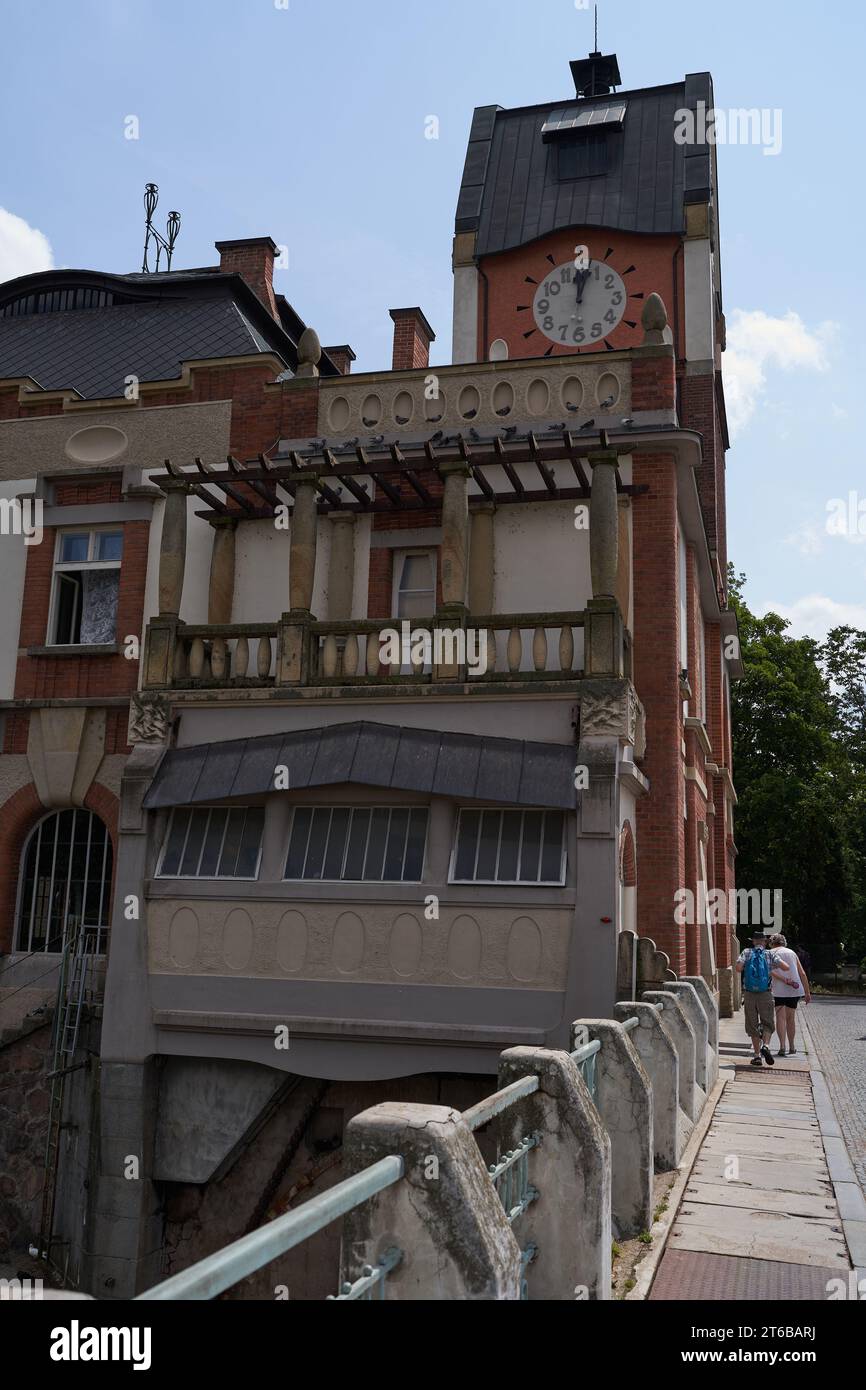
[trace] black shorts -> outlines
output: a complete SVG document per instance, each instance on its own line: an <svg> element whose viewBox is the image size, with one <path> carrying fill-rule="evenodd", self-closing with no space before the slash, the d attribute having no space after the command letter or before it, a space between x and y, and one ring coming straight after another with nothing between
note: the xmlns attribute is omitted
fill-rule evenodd
<svg viewBox="0 0 866 1390"><path fill-rule="evenodd" d="M796 1010L800 1001L805 996L795 996L786 998L780 997L774 997L774 1003L776 1008L785 1007Z"/></svg>

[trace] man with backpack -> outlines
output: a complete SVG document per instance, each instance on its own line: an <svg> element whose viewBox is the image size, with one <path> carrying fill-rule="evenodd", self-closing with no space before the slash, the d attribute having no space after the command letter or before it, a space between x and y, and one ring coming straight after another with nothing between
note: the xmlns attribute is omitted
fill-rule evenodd
<svg viewBox="0 0 866 1390"><path fill-rule="evenodd" d="M751 1065L760 1069L765 1061L768 1066L774 1066L774 1059L769 1047L776 1025L772 985L773 978L784 979L790 975L789 969L775 957L775 953L766 949L765 934L760 930L753 933L752 946L745 949L737 959L736 970L741 974L744 994L745 1026L752 1043L754 1054Z"/></svg>

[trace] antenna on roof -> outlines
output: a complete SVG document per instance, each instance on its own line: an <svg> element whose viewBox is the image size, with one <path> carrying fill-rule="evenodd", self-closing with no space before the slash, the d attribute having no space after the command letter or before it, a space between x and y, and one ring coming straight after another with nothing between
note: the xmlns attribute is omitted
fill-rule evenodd
<svg viewBox="0 0 866 1390"><path fill-rule="evenodd" d="M596 3L594 6L594 51L598 52L598 6Z"/></svg>
<svg viewBox="0 0 866 1390"><path fill-rule="evenodd" d="M142 273L149 274L148 255L151 243L155 244L156 252L155 274L159 272L161 255L166 254L166 269L170 271L174 247L180 230L181 218L177 211L170 211L167 221L166 236L162 236L153 225L152 219L158 202L158 186L154 183L148 183L145 188L144 205L146 216L146 230L142 268Z"/></svg>

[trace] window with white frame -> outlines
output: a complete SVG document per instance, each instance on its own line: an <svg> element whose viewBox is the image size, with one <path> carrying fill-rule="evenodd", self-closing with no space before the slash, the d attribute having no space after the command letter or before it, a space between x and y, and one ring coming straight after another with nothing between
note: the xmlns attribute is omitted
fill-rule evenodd
<svg viewBox="0 0 866 1390"><path fill-rule="evenodd" d="M429 813L426 807L299 807L295 808L284 878L293 881L417 882L422 880Z"/></svg>
<svg viewBox="0 0 866 1390"><path fill-rule="evenodd" d="M122 530L60 530L56 543L52 597L48 639L50 645L97 645L114 643L117 639L116 627L123 542Z"/></svg>
<svg viewBox="0 0 866 1390"><path fill-rule="evenodd" d="M394 558L393 614L400 619L406 619L430 617L436 612L436 552L432 550L414 550L410 551L395 551Z"/></svg>
<svg viewBox="0 0 866 1390"><path fill-rule="evenodd" d="M214 879L239 879L254 880L258 876L264 820L264 807L203 808L177 808L172 811L157 871L158 877Z"/></svg>
<svg viewBox="0 0 866 1390"><path fill-rule="evenodd" d="M451 865L450 881L468 883L561 885L565 882L566 858L564 839L564 813L560 811L479 809L460 809Z"/></svg>

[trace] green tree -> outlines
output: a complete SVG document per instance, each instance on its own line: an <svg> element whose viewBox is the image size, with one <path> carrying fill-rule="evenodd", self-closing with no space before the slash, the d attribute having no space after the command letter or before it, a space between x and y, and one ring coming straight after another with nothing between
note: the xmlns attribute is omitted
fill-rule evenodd
<svg viewBox="0 0 866 1390"><path fill-rule="evenodd" d="M810 638L793 638L787 634L788 623L777 614L754 616L743 599L744 576L730 573L731 601L738 617L744 677L732 684L732 722L734 777L739 799L735 822L738 885L745 888L782 888L785 933L831 963L839 942L860 953L866 946L866 927L864 878L866 831L866 634L841 628L822 645Z"/></svg>

